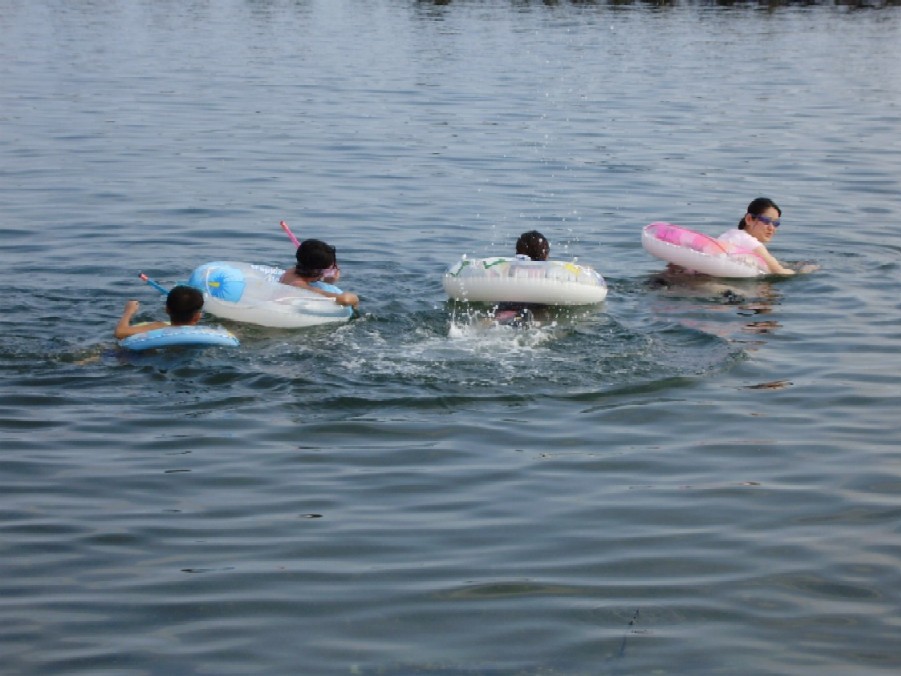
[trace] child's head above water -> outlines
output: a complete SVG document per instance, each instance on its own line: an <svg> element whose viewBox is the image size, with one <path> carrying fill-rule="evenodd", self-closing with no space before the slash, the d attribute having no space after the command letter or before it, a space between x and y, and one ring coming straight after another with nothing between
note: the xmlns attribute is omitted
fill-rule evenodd
<svg viewBox="0 0 901 676"><path fill-rule="evenodd" d="M203 296L200 291L190 286L178 285L169 292L166 302L166 309L173 325L180 325L194 323L199 320L200 313L203 307Z"/></svg>
<svg viewBox="0 0 901 676"><path fill-rule="evenodd" d="M314 239L308 239L302 241L296 252L296 265L295 270L297 275L303 277L320 277L327 270L336 266L336 251L334 247L320 240Z"/></svg>
<svg viewBox="0 0 901 676"><path fill-rule="evenodd" d="M532 261L544 261L548 259L550 248L549 243L541 233L535 230L522 233L516 243L516 254L528 256Z"/></svg>

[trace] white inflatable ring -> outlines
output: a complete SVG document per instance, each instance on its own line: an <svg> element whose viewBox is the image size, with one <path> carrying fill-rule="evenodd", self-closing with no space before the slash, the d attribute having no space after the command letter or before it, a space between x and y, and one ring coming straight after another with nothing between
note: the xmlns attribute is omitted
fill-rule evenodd
<svg viewBox="0 0 901 676"><path fill-rule="evenodd" d="M642 245L648 253L663 260L693 271L717 277L730 278L749 278L769 274L769 269L765 261L755 253L738 249L731 245L690 229L664 222L654 222L644 227L642 234Z"/></svg>
<svg viewBox="0 0 901 676"><path fill-rule="evenodd" d="M551 305L584 305L601 303L607 296L607 287L603 277L591 267L563 261L532 261L527 259L498 257L469 260L465 257L450 267L444 275L443 286L449 297L455 300L477 302L515 302Z"/></svg>
<svg viewBox="0 0 901 676"><path fill-rule="evenodd" d="M234 347L239 345L238 338L225 329L199 326L171 326L132 335L120 340L119 345L124 348L135 351L176 347L207 347L211 346Z"/></svg>
<svg viewBox="0 0 901 676"><path fill-rule="evenodd" d="M229 261L217 261L204 264L194 270L188 284L200 290L204 296L204 310L222 318L276 328L299 328L347 321L352 315L353 309L338 304L331 298L305 289L278 283L284 270L276 267Z"/></svg>

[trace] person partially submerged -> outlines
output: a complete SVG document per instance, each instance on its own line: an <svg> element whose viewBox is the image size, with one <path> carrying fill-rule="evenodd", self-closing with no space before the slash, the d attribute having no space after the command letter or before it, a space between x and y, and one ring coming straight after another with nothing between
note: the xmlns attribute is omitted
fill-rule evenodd
<svg viewBox="0 0 901 676"><path fill-rule="evenodd" d="M729 230L720 235L716 240L754 253L766 263L770 273L780 275L793 275L797 272L805 273L814 271L818 266L812 265L804 265L797 271L782 264L769 252L766 245L773 239L781 222L782 210L771 199L764 197L759 197L750 202L744 215L735 228Z"/></svg>
<svg viewBox="0 0 901 676"><path fill-rule="evenodd" d="M518 327L532 325L535 320L535 312L548 307L540 304L516 302L503 302L498 304L494 310L494 320L499 324ZM550 244L543 234L536 230L532 230L522 233L515 244L516 259L542 262L548 259L550 251Z"/></svg>
<svg viewBox="0 0 901 676"><path fill-rule="evenodd" d="M337 263L335 247L317 239L302 240L295 253L296 263L294 268L286 271L279 280L280 283L306 289L318 294L333 298L340 305L358 308L359 296L350 292L344 292L333 283L340 279L340 269Z"/></svg>
<svg viewBox="0 0 901 676"><path fill-rule="evenodd" d="M184 285L177 285L168 293L166 301L166 312L169 317L169 321L162 321L150 322L132 325L131 321L140 308L140 303L136 300L127 301L121 317L114 331L114 336L120 340L127 337L145 332L170 326L190 326L195 325L201 320L204 300L201 292L192 287Z"/></svg>

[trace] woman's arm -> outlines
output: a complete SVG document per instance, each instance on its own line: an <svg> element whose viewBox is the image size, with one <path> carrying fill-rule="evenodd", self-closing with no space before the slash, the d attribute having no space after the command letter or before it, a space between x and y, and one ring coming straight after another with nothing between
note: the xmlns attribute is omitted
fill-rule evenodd
<svg viewBox="0 0 901 676"><path fill-rule="evenodd" d="M780 264L778 260L769 253L765 246L761 245L754 250L754 253L761 257L767 264L771 273L783 275L792 275L796 274L794 270L785 267Z"/></svg>

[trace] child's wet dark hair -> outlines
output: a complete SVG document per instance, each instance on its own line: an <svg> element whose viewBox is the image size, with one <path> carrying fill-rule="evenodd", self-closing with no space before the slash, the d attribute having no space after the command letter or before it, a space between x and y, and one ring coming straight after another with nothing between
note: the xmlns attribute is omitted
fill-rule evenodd
<svg viewBox="0 0 901 676"><path fill-rule="evenodd" d="M323 271L333 267L336 263L336 251L334 247L320 240L314 239L308 239L302 241L296 252L296 263L295 272L302 277L319 277Z"/></svg>
<svg viewBox="0 0 901 676"><path fill-rule="evenodd" d="M204 301L201 292L191 286L179 285L173 288L167 296L166 305L171 322L176 325L181 324L186 324L192 321L196 313L202 310Z"/></svg>
<svg viewBox="0 0 901 676"><path fill-rule="evenodd" d="M549 241L538 231L534 230L523 233L516 242L516 254L525 255L534 261L542 261L547 260L550 249Z"/></svg>

